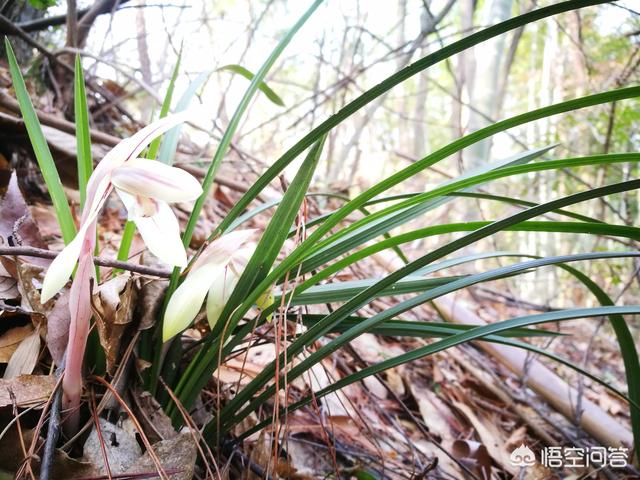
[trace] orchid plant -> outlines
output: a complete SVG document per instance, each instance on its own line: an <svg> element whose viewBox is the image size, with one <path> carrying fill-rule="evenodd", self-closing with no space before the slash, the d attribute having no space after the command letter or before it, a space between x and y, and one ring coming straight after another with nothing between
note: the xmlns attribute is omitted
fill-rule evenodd
<svg viewBox="0 0 640 480"><path fill-rule="evenodd" d="M202 434L213 444L264 408L286 385L312 369L364 333L441 338L353 372L318 391L312 392L282 410L284 416L365 377L473 340L495 341L544 355L588 376L628 401L634 438L640 443L640 363L635 342L623 316L640 314L640 305L616 306L605 290L570 262L639 258L637 251L585 252L542 258L529 253L470 251L471 247L502 231L546 232L640 239L638 228L589 217L565 209L586 201L640 189L640 180L634 178L567 195L539 204L517 198L481 194L474 190L495 180L546 171L562 174L567 169L618 164L637 165L638 154L621 152L551 160L539 158L553 148L546 145L520 152L507 161L493 162L425 191L392 195L387 193L442 161L483 140L534 121L609 103L627 102L640 96L640 87L634 86L581 96L509 117L457 138L397 171L351 198L335 195L346 203L339 208L308 219L305 204L327 134L357 112L408 79L476 45L545 18L605 1L568 0L537 8L454 41L399 70L343 106L288 149L242 195L209 237L210 244L186 271L175 268L168 289L161 329L163 341L172 340L176 356L168 360L167 348L151 333L144 349L152 366L144 372L147 390L160 397L156 381L161 375L178 399L165 402L165 411L176 426L183 421L183 408L191 409L221 363L244 347L254 328L260 328L269 316L254 316L256 322L248 322L253 308L273 289L280 305L315 305L322 315L299 310L300 330L285 339L286 349L221 406ZM291 40L322 1L316 0L280 41L255 75L228 124L208 168L202 187L190 175L168 166L136 158L152 139L187 119L185 115L166 117L119 144L99 163L87 186L87 201L78 233L50 266L41 295L45 302L64 286L79 262L71 290L71 322L64 387L66 404L77 411L82 385L81 366L91 312L90 296L97 217L109 193L115 188L151 252L167 264L182 267L188 264L184 246L189 244L211 185L254 94L265 89L264 79ZM482 327L470 325L452 326L399 319L406 311L474 285L510 277L553 265L585 287L602 306L593 308L572 308L498 321ZM550 334L529 328L538 324L590 317L608 317L618 342L626 373L627 391L622 393L570 361L512 337ZM448 203L476 196L479 201L501 202L523 208L488 221L457 223L429 223L422 229L411 228L410 222ZM340 282L338 273L387 249L397 253L404 266L357 282ZM196 318L207 296L207 316L212 329L194 348L192 355L182 357L179 335ZM462 276L428 275L439 270L496 257L524 257L525 261ZM281 199L251 208L265 189L289 166L296 165L296 174ZM26 126L39 126L14 60L12 73ZM198 198L180 242L178 224L166 203ZM256 245L251 244L253 230L233 230L239 225L275 206L273 214ZM452 232L460 235L424 252L405 246ZM43 175L56 167L41 158L47 141L29 131ZM366 307L379 297L395 296L390 308L372 313ZM66 206L64 195L53 181L47 183L54 205ZM239 434L240 441L267 426L275 415ZM285 243L294 236L294 249L284 255ZM288 321L285 306L276 316L278 322ZM294 162L305 150L309 155L299 164ZM397 235L400 226L410 226Z"/></svg>
<svg viewBox="0 0 640 480"><path fill-rule="evenodd" d="M77 415L82 389L82 362L89 330L89 322L91 315L91 286L95 273L92 255L95 249L98 216L110 193L115 190L126 207L129 219L135 223L148 249L163 262L173 266L184 267L187 262L186 251L181 241L179 224L168 203L195 200L203 193L199 183L193 176L181 169L137 157L152 140L187 119L186 113L164 118L147 126L129 138L122 141L105 156L92 174L87 185L87 199L82 215L80 227L74 239L58 254L49 267L44 278L41 294L41 302L47 302L64 287L78 265L70 290L70 323L63 388L63 404L72 413L67 427L72 431L77 427Z"/></svg>

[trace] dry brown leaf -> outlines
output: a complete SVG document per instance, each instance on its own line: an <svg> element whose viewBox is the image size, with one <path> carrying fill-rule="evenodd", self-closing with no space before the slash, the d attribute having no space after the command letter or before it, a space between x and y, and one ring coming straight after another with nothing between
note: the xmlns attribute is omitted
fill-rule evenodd
<svg viewBox="0 0 640 480"><path fill-rule="evenodd" d="M15 172L13 172L6 192L0 203L0 209L3 213L0 217L0 234L2 241L5 245L15 244L47 249L47 246L41 236L40 232L29 211L28 207L20 190ZM31 262L38 265L48 266L52 260L39 258L32 258ZM11 260L4 258L3 263L10 273L15 274L15 269L10 265Z"/></svg>
<svg viewBox="0 0 640 480"><path fill-rule="evenodd" d="M37 406L46 401L51 394L56 384L56 380L54 376L42 375L23 375L12 379L0 379L0 407L11 406L13 403L9 391L13 392L18 407L23 408Z"/></svg>
<svg viewBox="0 0 640 480"><path fill-rule="evenodd" d="M21 326L12 328L0 336L0 363L7 363L22 341L33 332L34 328L30 325Z"/></svg>
<svg viewBox="0 0 640 480"><path fill-rule="evenodd" d="M458 461L477 474L482 478L489 480L491 477L491 457L488 452L486 447L481 443L469 440L456 440L452 446L452 454Z"/></svg>
<svg viewBox="0 0 640 480"><path fill-rule="evenodd" d="M177 433L174 429L171 421L165 413L161 406L149 392L139 391L133 391L132 397L134 414L139 421L146 435L152 443L163 440L175 437Z"/></svg>
<svg viewBox="0 0 640 480"><path fill-rule="evenodd" d="M16 264L17 268L18 288L21 295L21 306L26 310L32 312L32 321L36 324L40 324L54 304L55 300L51 300L43 305L40 300L40 292L44 275L44 267L33 264L20 261Z"/></svg>
<svg viewBox="0 0 640 480"><path fill-rule="evenodd" d="M69 289L64 289L59 295L54 305L49 312L47 316L47 329L46 340L47 346L55 364L60 366L66 349L68 337L70 321L69 300Z"/></svg>
<svg viewBox="0 0 640 480"><path fill-rule="evenodd" d="M0 300L11 300L19 298L20 294L17 287L17 283L16 279L12 276L10 274L5 267L4 263L0 262Z"/></svg>
<svg viewBox="0 0 640 480"><path fill-rule="evenodd" d="M22 375L27 375L32 373L37 364L39 356L41 343L40 338L40 329L36 327L27 337L22 340L9 360L4 375L4 379L12 379Z"/></svg>
<svg viewBox="0 0 640 480"><path fill-rule="evenodd" d="M140 318L140 322L138 326L138 330L145 330L150 328L155 324L163 299L168 283L166 280L154 280L144 283L142 287L141 286L139 308L141 313Z"/></svg>
<svg viewBox="0 0 640 480"><path fill-rule="evenodd" d="M107 371L112 374L115 369L123 333L131 321L135 297L135 292L131 275L127 272L108 281L101 285L94 296L94 311L101 344L105 350L107 365Z"/></svg>
<svg viewBox="0 0 640 480"><path fill-rule="evenodd" d="M507 439L504 431L498 427L495 420L488 417L478 410L473 408L465 403L453 400L452 403L458 410L462 412L467 419L473 426L482 443L486 448L493 459L503 468L512 474L517 474L517 469L510 465L510 454L505 447Z"/></svg>

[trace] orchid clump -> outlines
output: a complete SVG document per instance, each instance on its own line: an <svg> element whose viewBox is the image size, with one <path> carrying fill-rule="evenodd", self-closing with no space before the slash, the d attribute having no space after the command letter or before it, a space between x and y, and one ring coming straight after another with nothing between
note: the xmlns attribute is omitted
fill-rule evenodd
<svg viewBox="0 0 640 480"><path fill-rule="evenodd" d="M167 341L184 330L195 320L206 297L207 301L206 310L209 325L213 328L217 322L230 296L256 247L254 243L248 241L256 230L249 229L230 232L211 242L194 263L183 282L172 295L166 309L163 324L163 340Z"/></svg>
<svg viewBox="0 0 640 480"><path fill-rule="evenodd" d="M129 219L135 223L146 245L162 262L175 266L184 266L187 262L186 251L181 241L179 223L167 203L194 200L202 194L202 188L195 178L183 170L150 160L136 158L151 141L188 118L187 113L166 117L151 124L117 145L102 159L89 179L85 207L82 213L81 224L75 237L54 259L46 273L41 294L41 302L46 302L64 287L78 265L70 290L70 323L66 357L65 375L63 381L63 403L72 413L69 429L74 431L77 424L77 414L82 388L82 362L89 330L89 321L91 317L91 284L94 277L93 253L96 245L97 218L111 192L115 189L127 210Z"/></svg>

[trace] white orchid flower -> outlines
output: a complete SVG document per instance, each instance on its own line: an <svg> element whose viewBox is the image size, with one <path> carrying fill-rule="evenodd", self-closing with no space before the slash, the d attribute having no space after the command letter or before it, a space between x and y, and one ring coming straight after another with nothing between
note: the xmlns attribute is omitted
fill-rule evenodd
<svg viewBox="0 0 640 480"><path fill-rule="evenodd" d="M153 161L138 159L138 155L155 138L188 119L189 113L184 113L167 117L151 124L117 145L103 158L92 174L87 185L87 199L76 237L58 254L49 267L45 276L40 300L45 303L64 287L77 264L78 268L71 286L69 303L70 321L63 386L63 407L71 413L65 427L68 432L76 433L79 420L79 407L82 390L82 362L89 330L89 321L91 317L91 281L95 273L92 256L96 245L97 218L110 193L115 187L127 208L129 217L135 222L149 249L162 260L172 265L182 266L186 264L186 253L180 239L178 222L166 202L193 200L202 195L202 189L196 179L182 170Z"/></svg>
<svg viewBox="0 0 640 480"><path fill-rule="evenodd" d="M127 208L129 219L134 221L149 250L163 262L175 266L186 266L186 253L181 241L178 222L167 203L194 200L202 194L202 188L195 178L183 170L158 162L135 158L153 139L188 119L185 113L164 118L148 126L121 142L104 157L90 177L87 187L87 200L79 230L76 236L54 260L46 273L41 294L42 302L46 302L62 289L70 277L80 256L85 237L95 222L107 198L114 187Z"/></svg>
<svg viewBox="0 0 640 480"><path fill-rule="evenodd" d="M206 297L207 297L207 317L211 328L215 325L255 248L254 244L244 246L256 230L237 230L222 236L213 242L204 250L187 275L184 281L172 295L165 312L163 324L163 340L167 341L184 330L194 321Z"/></svg>

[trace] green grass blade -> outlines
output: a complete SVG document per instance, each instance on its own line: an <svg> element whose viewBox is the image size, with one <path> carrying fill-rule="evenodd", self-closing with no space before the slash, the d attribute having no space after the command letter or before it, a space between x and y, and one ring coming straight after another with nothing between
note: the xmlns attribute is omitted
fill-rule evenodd
<svg viewBox="0 0 640 480"><path fill-rule="evenodd" d="M243 66L235 64L231 64L219 68L218 71L229 71L240 75L250 81L254 79L255 75ZM285 105L282 99L262 80L258 85L258 89L265 94L266 97L273 103L279 106L284 107Z"/></svg>
<svg viewBox="0 0 640 480"><path fill-rule="evenodd" d="M65 244L67 244L75 237L76 229L70 209L54 162L45 137L43 133L36 113L32 104L10 42L5 36L5 47L11 75L16 96L34 153L53 203L57 218Z"/></svg>
<svg viewBox="0 0 640 480"><path fill-rule="evenodd" d="M131 245L136 231L136 227L134 222L127 220L123 232L117 255L118 261L128 261ZM167 116L170 110L176 80L178 75L181 62L182 49L179 54L175 65L172 74L160 111L159 118L163 118ZM154 139L150 144L147 152L146 157L150 159L155 159L161 142L162 136ZM122 269L114 269L114 273L122 273Z"/></svg>
<svg viewBox="0 0 640 480"><path fill-rule="evenodd" d="M572 10L605 3L607 1L575 0L558 3L529 12L476 32L433 53L424 57L392 75L355 99L315 128L293 146L272 165L251 187L233 208L214 234L215 235L226 230L229 224L244 211L247 207L272 180L276 178L288 165L318 139L322 135L328 132L372 101L384 94L399 84L428 68L482 42L530 23L561 13Z"/></svg>
<svg viewBox="0 0 640 480"><path fill-rule="evenodd" d="M93 170L93 163L91 147L90 127L85 85L81 59L77 54L75 60L74 85L74 107L76 131L77 153L77 162L78 184L80 196L80 203L82 209L86 199L86 187L90 176Z"/></svg>
<svg viewBox="0 0 640 480"><path fill-rule="evenodd" d="M469 324L450 324L439 322L432 322L397 320L388 320L376 326L369 333L386 336L403 336L425 338L440 338L457 334L477 327L477 325ZM567 335L551 330L523 328L519 329L508 329L495 337L563 337ZM332 329L331 333L342 333L366 319L362 317L349 317ZM304 326L310 327L323 318L323 315L315 314L304 314L299 317ZM296 320L298 316L291 315L291 320Z"/></svg>
<svg viewBox="0 0 640 480"><path fill-rule="evenodd" d="M183 125L181 124L173 128L165 134L158 155L158 160L169 165L173 164L178 146L180 133ZM209 77L213 71L209 70L201 73L191 82L176 104L175 114L186 110L198 91Z"/></svg>
<svg viewBox="0 0 640 480"><path fill-rule="evenodd" d="M403 224L430 210L440 206L454 198L447 194L483 184L493 180L534 172L572 168L594 165L614 164L621 162L636 162L640 160L640 155L635 153L624 153L622 154L600 155L548 161L522 165L506 166L475 175L468 176L448 182L438 187L387 207L355 222L313 247L314 256L304 261L301 272L305 273L314 269L332 259L386 232L395 227Z"/></svg>
<svg viewBox="0 0 640 480"><path fill-rule="evenodd" d="M325 396L372 375L377 374L389 369L445 350L454 346L472 341L485 339L489 335L498 334L508 329L528 327L544 323L557 322L581 318L586 318L604 316L620 316L640 313L640 306L614 307L610 306L586 309L565 310L521 317L474 328L465 332L448 337L434 343L368 367L346 377L306 398L287 406L285 413L289 413ZM502 338L501 342L513 346L526 349L540 355L545 356L561 363L577 371L605 387L630 402L633 411L640 408L639 404L601 379L569 361L552 353L529 344ZM269 419L251 428L238 437L238 442L268 426L273 420ZM211 422L204 432L206 438L210 438L216 433Z"/></svg>
<svg viewBox="0 0 640 480"><path fill-rule="evenodd" d="M465 198L473 198L498 202L506 203L518 206L527 207L533 207L539 205L538 203L512 197L472 192L453 192L455 193L446 194L454 197ZM562 209L558 209L551 213L586 222L599 223L597 222L604 223L603 221L595 218Z"/></svg>
<svg viewBox="0 0 640 480"><path fill-rule="evenodd" d="M181 62L182 52L182 47L176 61L169 84L162 103L159 118L163 118L167 116L170 110L175 87L175 83L178 76ZM147 158L151 159L155 159L158 153L163 136L156 137L150 144L147 153Z"/></svg>
<svg viewBox="0 0 640 480"><path fill-rule="evenodd" d="M228 300L220 318L227 318L229 314L245 297L247 292L251 290L264 279L271 268L287 238L289 230L296 218L318 163L324 144L325 137L322 137L312 148L292 181L281 202L264 232L256 248ZM236 325L218 322L212 331L212 335L218 335L222 340L224 329L233 330ZM173 421L178 421L178 416L176 410L171 408L167 412L171 417L173 413Z"/></svg>
<svg viewBox="0 0 640 480"><path fill-rule="evenodd" d="M288 360L301 351L304 346L324 335L330 328L369 302L380 291L421 268L447 255L511 226L542 214L554 209L560 208L590 199L640 188L640 180L633 180L594 189L551 201L539 206L517 213L497 222L492 223L448 244L436 249L394 272L354 297L326 317L313 328L306 331L288 347L287 355ZM273 375L275 371L275 361L268 366L242 390L236 396L227 406L231 409L241 405L264 385ZM410 304L413 300L422 298L421 294L413 299L399 304L404 306ZM287 377L291 380L295 378L293 374L294 368ZM315 352L299 365L305 364L306 360L315 357ZM387 312L395 311L399 306L388 308ZM441 288L446 288L458 282L452 282ZM278 360L282 366L284 360L282 356ZM429 290L430 294L439 288Z"/></svg>

